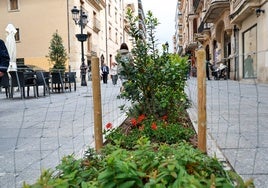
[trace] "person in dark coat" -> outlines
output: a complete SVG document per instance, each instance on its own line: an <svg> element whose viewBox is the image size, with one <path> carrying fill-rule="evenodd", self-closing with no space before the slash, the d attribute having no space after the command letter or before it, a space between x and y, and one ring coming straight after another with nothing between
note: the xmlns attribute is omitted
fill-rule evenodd
<svg viewBox="0 0 268 188"><path fill-rule="evenodd" d="M1 79L7 71L9 66L10 61L10 57L9 56L8 51L5 44L3 40L0 39L0 82L1 80Z"/></svg>
<svg viewBox="0 0 268 188"><path fill-rule="evenodd" d="M101 67L103 82L105 84L107 84L108 76L109 72L109 68L106 64L102 64L104 65Z"/></svg>
<svg viewBox="0 0 268 188"><path fill-rule="evenodd" d="M211 65L213 65L208 61L210 60L206 60L206 76L209 81L210 79L210 71L209 70Z"/></svg>

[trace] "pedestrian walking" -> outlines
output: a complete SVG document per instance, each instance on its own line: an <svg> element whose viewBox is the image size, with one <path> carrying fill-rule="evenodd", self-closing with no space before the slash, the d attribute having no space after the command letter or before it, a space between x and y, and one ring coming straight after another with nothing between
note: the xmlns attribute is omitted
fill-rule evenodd
<svg viewBox="0 0 268 188"><path fill-rule="evenodd" d="M110 70L111 77L113 85L117 85L118 75L118 68L117 63L113 62L111 67Z"/></svg>
<svg viewBox="0 0 268 188"><path fill-rule="evenodd" d="M106 84L107 84L108 77L109 71L109 67L105 64L103 64L102 68L101 66L102 75L103 83Z"/></svg>
<svg viewBox="0 0 268 188"><path fill-rule="evenodd" d="M209 69L210 71L210 67L212 64L208 61L210 60L206 60L206 76L209 81L210 79L210 72Z"/></svg>
<svg viewBox="0 0 268 188"><path fill-rule="evenodd" d="M7 71L8 67L9 67L10 59L8 52L8 51L5 44L3 40L0 39L0 81L1 83L1 79Z"/></svg>
<svg viewBox="0 0 268 188"><path fill-rule="evenodd" d="M131 71L130 70L130 66L134 66L133 58L130 52L129 51L128 47L126 43L122 43L119 50L117 51L116 60L118 63L118 72L119 78L122 84L120 91L123 91L123 85L124 83Z"/></svg>

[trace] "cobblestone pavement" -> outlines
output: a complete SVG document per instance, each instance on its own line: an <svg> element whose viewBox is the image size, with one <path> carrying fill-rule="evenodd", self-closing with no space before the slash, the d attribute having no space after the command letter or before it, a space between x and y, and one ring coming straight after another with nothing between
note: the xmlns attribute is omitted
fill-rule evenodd
<svg viewBox="0 0 268 188"><path fill-rule="evenodd" d="M21 187L23 182L31 183L35 182L44 168L54 168L60 161L64 155L68 155L74 153L77 157L82 156L83 151L90 146L94 147L93 103L91 82L88 82L88 86L84 87L78 86L77 91L67 91L64 93L55 93L45 96L41 96L37 98L32 97L34 92L30 93L30 98L20 99L20 93L16 91L14 99L6 99L4 91L0 94L0 184L0 188L6 188ZM117 98L120 88L109 83L105 85L101 83L102 111L102 122L104 126L109 122L112 122L114 126L120 125L126 118L125 114L121 112L118 107L127 103Z"/></svg>
<svg viewBox="0 0 268 188"><path fill-rule="evenodd" d="M246 180L253 178L255 186L258 188L268 188L268 101L268 84L258 84L247 81L219 80L221 81L212 80L207 82L207 86L206 90L207 96L207 123L208 151L211 155L218 154L220 159L223 157L228 161L238 174L239 174ZM197 121L197 82L195 77L188 80L188 85L186 91L193 103L192 108L188 110L192 120L196 125ZM216 149L211 144L217 145Z"/></svg>

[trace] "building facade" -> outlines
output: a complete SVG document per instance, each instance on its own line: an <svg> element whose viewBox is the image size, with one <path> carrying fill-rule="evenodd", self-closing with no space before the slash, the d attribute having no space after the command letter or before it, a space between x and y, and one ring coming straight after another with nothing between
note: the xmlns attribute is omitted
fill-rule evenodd
<svg viewBox="0 0 268 188"><path fill-rule="evenodd" d="M193 61L193 65L195 62L194 53L196 48L200 45L202 45L206 52L206 60L209 60L213 64L217 65L221 63L225 64L228 68L228 77L235 80L248 79L255 79L261 82L268 82L268 45L267 41L268 28L266 25L268 17L266 13L267 12L268 4L266 0L179 0L177 6L176 23L178 28L175 35L176 45L176 52L180 54L189 55Z"/></svg>
<svg viewBox="0 0 268 188"><path fill-rule="evenodd" d="M81 42L77 41L76 34L81 34L81 28L73 21L71 9L75 6L83 11L87 16L88 21L83 30L83 34L87 34L87 39L84 43L84 56L85 62L91 71L91 57L96 56L103 60L109 67L114 60L115 55L122 42L130 43L125 16L126 7L131 2L126 3L122 0L49 0L45 1L41 0L6 0L0 2L0 10L1 14L0 21L0 36L5 42L6 34L5 29L8 24L13 24L17 30L16 38L17 58L17 63L34 66L35 69L42 70L49 70L52 66L49 62L47 57L52 36L56 32L62 37L64 46L68 54L68 60L65 67L71 71L77 72L78 78L80 77L80 68L82 56L81 47ZM142 1L132 0L133 5L137 6Z"/></svg>

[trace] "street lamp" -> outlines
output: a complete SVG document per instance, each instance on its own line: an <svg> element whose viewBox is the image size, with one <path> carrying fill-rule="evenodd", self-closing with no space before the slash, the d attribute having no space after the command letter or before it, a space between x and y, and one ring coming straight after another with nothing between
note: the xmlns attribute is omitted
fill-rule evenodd
<svg viewBox="0 0 268 188"><path fill-rule="evenodd" d="M81 54L82 52L81 62L82 62L80 67L81 79L81 86L87 86L86 79L86 75L87 67L85 63L84 53L84 49L83 42L87 40L88 35L87 34L83 34L83 30L88 22L87 17L88 17L84 11L83 10L83 6L84 2L81 0L80 1L80 11L75 5L72 10L71 9L73 19L76 25L79 25L81 30L80 34L76 34L77 39L81 42Z"/></svg>

